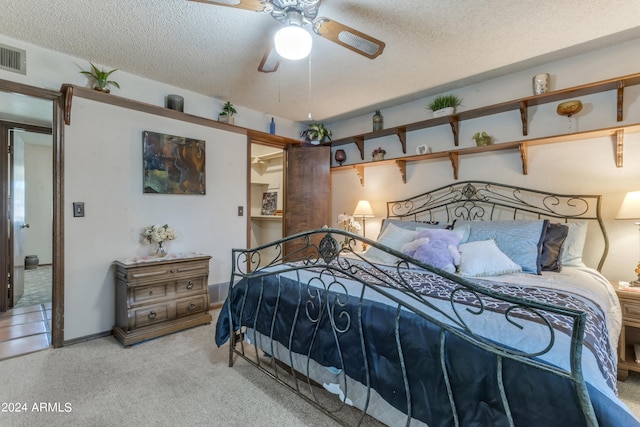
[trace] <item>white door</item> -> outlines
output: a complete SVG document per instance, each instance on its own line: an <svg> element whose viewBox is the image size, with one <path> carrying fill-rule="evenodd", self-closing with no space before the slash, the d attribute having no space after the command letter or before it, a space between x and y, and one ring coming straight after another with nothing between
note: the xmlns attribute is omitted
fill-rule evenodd
<svg viewBox="0 0 640 427"><path fill-rule="evenodd" d="M25 205L25 182L24 159L24 144L21 138L14 138L15 131L11 130L9 135L10 147L10 167L11 175L9 193L10 207L11 211L10 215L10 219L12 226L11 239L12 243L13 261L12 272L10 283L11 288L9 306L12 307L20 300L24 293L24 270L25 264L24 237L25 229L30 226L24 222L26 218Z"/></svg>

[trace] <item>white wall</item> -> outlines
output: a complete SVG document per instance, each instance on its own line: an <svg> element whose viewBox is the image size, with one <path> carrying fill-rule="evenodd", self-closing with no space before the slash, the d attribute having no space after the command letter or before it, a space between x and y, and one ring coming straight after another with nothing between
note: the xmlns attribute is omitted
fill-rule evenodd
<svg viewBox="0 0 640 427"><path fill-rule="evenodd" d="M126 257L149 255L153 248L140 242L140 231L147 225L167 223L177 230L178 239L168 242L169 253L198 252L211 255L209 284L228 281L231 269L231 248L246 246L246 217L237 217L237 206L244 206L246 201L246 136L124 109L76 97L72 111L72 125L65 127L65 191L66 205L80 201L85 203L85 217L75 218L71 209L65 211L65 340L111 329L114 323L114 281L113 260ZM206 195L176 195L142 194L142 134L145 130L206 140Z"/></svg>
<svg viewBox="0 0 640 427"><path fill-rule="evenodd" d="M611 244L609 255L603 269L604 275L613 280L630 280L636 277L633 270L639 258L638 227L631 221L615 221L615 216L626 191L640 190L640 134L626 134L624 140L624 168L615 167L615 147L613 138L598 138L529 148L529 175L522 175L520 155L517 151L503 151L459 157L459 180L477 179L493 181L569 194L603 194L603 213ZM452 91L463 98L463 109L471 109L532 95L531 79L536 73L547 72L552 75L552 90L575 86L640 72L640 39L516 73ZM453 171L448 159L407 163L407 183L403 185L398 169L394 165L365 168L365 186L361 187L355 171L333 172L333 224L337 225L337 214L351 212L359 199L369 199L377 217L367 221L367 237L375 237L386 214L386 201L409 197L453 181ZM567 129L567 118L556 114L557 102L529 109L529 136L522 137L519 111L460 122L460 147L470 147L475 144L471 137L477 131L485 131L494 136L497 143L564 133ZM577 116L579 131L620 125L616 121L616 90L581 98L585 108ZM454 149L450 125L407 133L407 155L416 154L416 146L427 143L436 152ZM429 98L382 111L386 128L428 119L432 114L424 108ZM371 131L371 114L346 121L327 124L334 131L334 139ZM640 86L625 88L624 117L622 124L640 123ZM365 142L365 161L370 161L372 150L380 145L387 150L387 158L403 156L397 137L390 136ZM340 146L347 152L347 164L361 161L355 144ZM596 264L597 257L590 247L585 257L591 265Z"/></svg>

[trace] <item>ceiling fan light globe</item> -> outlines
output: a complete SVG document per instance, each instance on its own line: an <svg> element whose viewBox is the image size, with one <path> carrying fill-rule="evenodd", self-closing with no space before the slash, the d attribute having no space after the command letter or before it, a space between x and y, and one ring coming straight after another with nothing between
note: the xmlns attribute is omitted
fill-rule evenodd
<svg viewBox="0 0 640 427"><path fill-rule="evenodd" d="M291 60L297 60L302 59L308 56L311 50L312 44L312 40L311 35L307 31L300 27L295 25L291 25L282 28L275 34L274 39L275 48L279 55L283 58Z"/></svg>

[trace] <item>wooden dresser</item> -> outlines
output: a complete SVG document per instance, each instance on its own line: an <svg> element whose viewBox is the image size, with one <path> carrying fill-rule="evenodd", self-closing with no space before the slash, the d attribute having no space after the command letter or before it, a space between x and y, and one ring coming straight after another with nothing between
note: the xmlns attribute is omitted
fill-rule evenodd
<svg viewBox="0 0 640 427"><path fill-rule="evenodd" d="M212 318L208 311L209 307L208 280L210 255L190 253L186 254L170 255L163 258L133 258L115 261L116 271L116 324L113 328L113 334L125 347L136 343L195 326L211 323Z"/></svg>

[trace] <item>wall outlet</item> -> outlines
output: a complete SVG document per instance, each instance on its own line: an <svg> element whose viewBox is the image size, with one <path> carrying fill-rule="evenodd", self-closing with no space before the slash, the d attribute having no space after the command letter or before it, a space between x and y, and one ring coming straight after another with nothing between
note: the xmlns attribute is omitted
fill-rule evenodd
<svg viewBox="0 0 640 427"><path fill-rule="evenodd" d="M244 210L243 206L238 206L238 216L243 216Z"/></svg>

